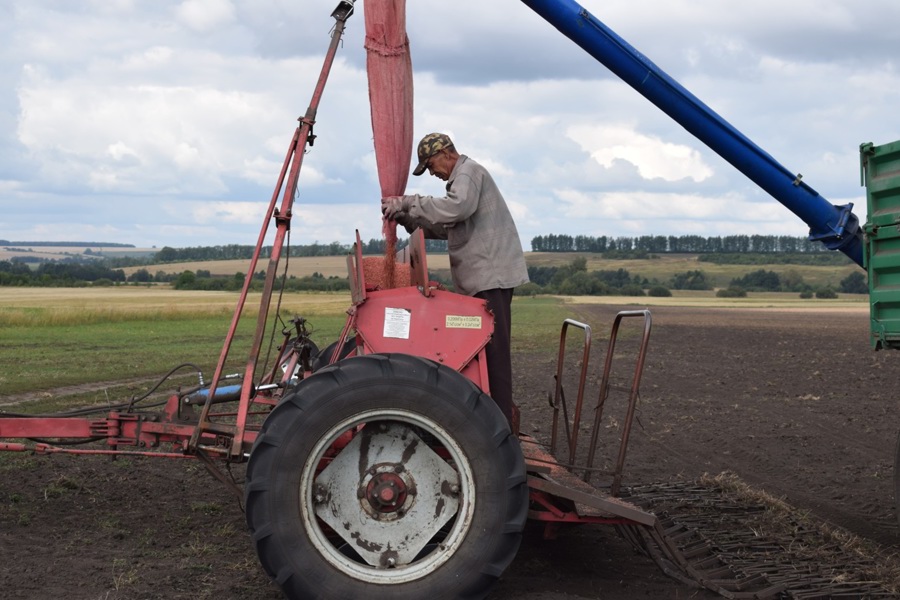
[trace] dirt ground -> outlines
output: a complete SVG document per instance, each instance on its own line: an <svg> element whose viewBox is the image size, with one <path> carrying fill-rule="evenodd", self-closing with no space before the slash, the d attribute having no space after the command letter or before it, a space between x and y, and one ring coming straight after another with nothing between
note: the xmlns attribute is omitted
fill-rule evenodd
<svg viewBox="0 0 900 600"><path fill-rule="evenodd" d="M728 471L813 517L881 545L886 556L898 552L900 541L892 500L893 455L900 421L894 387L900 374L900 353L870 351L867 340L868 320L866 311L794 311L675 308L654 308L650 347L625 470L625 484L686 480ZM75 599L278 598L280 593L259 568L237 500L198 465L186 460L0 455L0 581L3 599L18 600L64 597ZM528 600L670 598L712 598L716 595L675 582L606 526L584 526L561 531L556 540L543 540L541 528L530 526L518 556L491 593L491 598ZM514 357L517 400L522 408L522 431L546 440L549 435L547 393L551 388L556 356L521 353ZM573 316L594 326L594 363L602 357L615 307L573 306ZM599 369L592 363L587 401L596 402ZM624 328L622 346L634 337ZM605 434L622 430L607 424ZM613 447L604 437L604 452Z"/></svg>

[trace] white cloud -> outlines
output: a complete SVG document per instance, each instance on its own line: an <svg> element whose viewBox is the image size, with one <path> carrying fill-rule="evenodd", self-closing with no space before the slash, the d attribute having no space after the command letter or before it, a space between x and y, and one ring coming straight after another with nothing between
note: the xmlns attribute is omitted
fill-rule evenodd
<svg viewBox="0 0 900 600"><path fill-rule="evenodd" d="M365 241L375 238L381 238L381 224L380 203L376 197L375 202L347 204L328 206L295 205L294 243L309 243L313 242L328 243L335 241L343 243L350 243L355 240L354 230L359 230L361 238ZM302 233L303 241L298 241L297 233Z"/></svg>
<svg viewBox="0 0 900 600"><path fill-rule="evenodd" d="M254 242L296 121L307 107L327 47L331 6L246 0L97 1L11 0L0 65L0 238L91 237L161 246ZM806 233L806 226L523 5L461 0L453 4L408 2L408 22L415 74L415 137L436 130L450 133L462 151L491 169L514 214L524 243L541 234ZM749 6L704 0L583 0L586 7L756 143L836 205L853 199L858 214L864 212L864 189L858 185L858 143L900 139L900 126L892 116L900 99L895 23L900 19L900 2L871 0L863 12L840 0L760 1ZM358 227L366 239L380 235L379 192L372 145L362 42L364 3L358 2L316 116L316 145L305 149L293 242L350 240ZM443 195L443 183L428 177L410 177L408 191Z"/></svg>
<svg viewBox="0 0 900 600"><path fill-rule="evenodd" d="M215 89L202 86L121 85L114 80L101 83L84 80L61 81L33 70L18 92L23 111L18 124L18 139L29 150L46 177L52 178L62 169L67 175L96 181L97 164L109 159L121 163L126 156L135 160L120 166L116 178L100 177L104 189L116 189L123 192L151 189L205 190L210 193L225 192L224 176L245 177L255 182L261 177L252 167L259 164L259 157L249 158L246 153L249 147L257 151L267 146L267 138L293 118L273 91L263 93L246 90ZM277 65L247 61L233 68L277 70L294 65L284 63ZM273 183L277 170L269 176ZM94 179L84 176L94 172Z"/></svg>
<svg viewBox="0 0 900 600"><path fill-rule="evenodd" d="M572 219L633 219L637 217L648 222L658 221L670 223L680 221L722 221L730 219L752 221L774 221L778 218L772 215L771 206L750 201L738 194L731 193L718 198L696 194L650 193L639 190L629 191L589 193L572 189L563 189L556 194L563 206L562 215Z"/></svg>
<svg viewBox="0 0 900 600"><path fill-rule="evenodd" d="M249 225L260 223L265 212L266 203L256 202L236 202L217 201L213 202L196 202L191 205L180 207L181 211L186 207L193 220L202 225L214 223L236 223Z"/></svg>
<svg viewBox="0 0 900 600"><path fill-rule="evenodd" d="M4 180L0 179L0 194L7 194L12 193L22 188L22 182L15 180Z"/></svg>
<svg viewBox="0 0 900 600"><path fill-rule="evenodd" d="M165 46L154 46L126 56L122 62L121 67L123 71L128 71L143 72L149 69L173 67L173 60L178 58L175 49Z"/></svg>
<svg viewBox="0 0 900 600"><path fill-rule="evenodd" d="M667 181L676 181L688 177L697 182L701 182L712 176L712 170L703 160L701 155L695 150L683 145L669 143L652 136L643 135L630 126L613 124L593 126L589 125L577 125L569 128L565 134L574 140L600 164L608 168L617 160L624 160L636 166L641 176L645 179L661 178Z"/></svg>
<svg viewBox="0 0 900 600"><path fill-rule="evenodd" d="M120 161L127 157L135 157L137 156L134 150L129 147L124 143L120 141L116 141L108 146L107 149L108 154L116 161Z"/></svg>
<svg viewBox="0 0 900 600"><path fill-rule="evenodd" d="M91 9L101 13L118 14L127 13L134 9L134 0L90 0Z"/></svg>
<svg viewBox="0 0 900 600"><path fill-rule="evenodd" d="M233 21L235 17L235 6L228 0L185 0L174 10L178 20L194 30L200 32L207 32Z"/></svg>

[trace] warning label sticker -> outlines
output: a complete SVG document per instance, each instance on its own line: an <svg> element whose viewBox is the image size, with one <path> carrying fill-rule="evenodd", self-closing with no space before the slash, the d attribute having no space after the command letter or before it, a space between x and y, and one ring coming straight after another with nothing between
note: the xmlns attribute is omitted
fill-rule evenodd
<svg viewBox="0 0 900 600"><path fill-rule="evenodd" d="M410 309L385 307L385 312L383 335L384 338L390 338L409 339L411 313Z"/></svg>
<svg viewBox="0 0 900 600"><path fill-rule="evenodd" d="M446 315L445 326L447 328L474 329L482 329L482 317L476 316Z"/></svg>

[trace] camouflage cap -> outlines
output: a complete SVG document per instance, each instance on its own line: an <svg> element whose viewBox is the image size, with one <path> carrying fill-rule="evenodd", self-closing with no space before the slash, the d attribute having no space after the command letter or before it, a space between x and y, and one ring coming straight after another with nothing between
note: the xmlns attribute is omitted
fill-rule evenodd
<svg viewBox="0 0 900 600"><path fill-rule="evenodd" d="M413 170L413 175L418 176L424 173L426 169L426 161L431 157L444 148L452 147L453 143L448 135L440 133L431 133L422 138L418 145L417 152L419 161L417 167Z"/></svg>

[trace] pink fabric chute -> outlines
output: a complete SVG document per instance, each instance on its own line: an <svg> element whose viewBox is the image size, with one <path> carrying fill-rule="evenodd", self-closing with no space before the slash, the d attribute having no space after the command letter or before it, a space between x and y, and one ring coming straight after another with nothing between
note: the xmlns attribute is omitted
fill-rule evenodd
<svg viewBox="0 0 900 600"><path fill-rule="evenodd" d="M413 141L413 85L411 60L406 29L406 0L364 0L368 81L375 154L382 197L403 195L408 180ZM385 266L388 281L393 281L394 254L396 241L396 223L384 220L383 231L387 244Z"/></svg>

